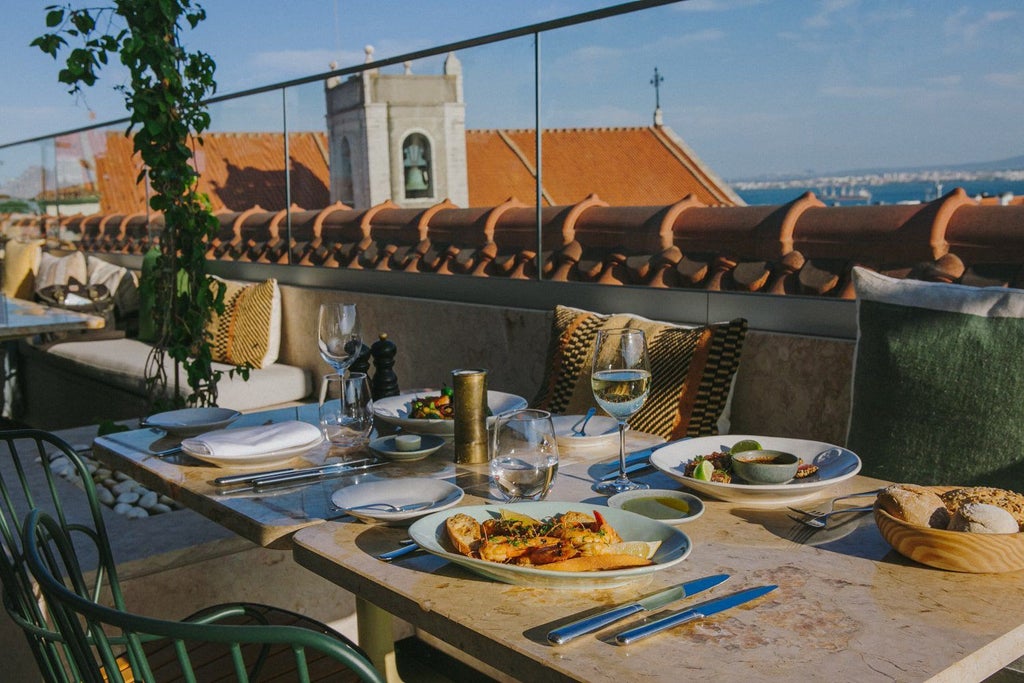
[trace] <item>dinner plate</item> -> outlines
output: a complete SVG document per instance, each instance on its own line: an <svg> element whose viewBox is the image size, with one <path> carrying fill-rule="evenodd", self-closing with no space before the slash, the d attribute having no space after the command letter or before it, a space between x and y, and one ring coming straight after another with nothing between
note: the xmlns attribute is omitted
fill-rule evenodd
<svg viewBox="0 0 1024 683"><path fill-rule="evenodd" d="M364 521L391 524L406 522L452 507L462 499L464 494L461 488L444 480L429 478L401 478L363 482L339 489L332 494L332 501L335 506ZM352 509L375 503L391 504L397 507L428 503L427 507L401 511L391 511L380 509Z"/></svg>
<svg viewBox="0 0 1024 683"><path fill-rule="evenodd" d="M809 498L856 475L861 470L861 459L854 453L844 448L823 442L779 437L730 434L696 438L672 444L655 451L651 458L651 464L692 490L726 501L758 505L770 505L785 504ZM793 480L784 484L768 484L724 483L698 480L684 475L685 467L698 456L725 450L740 440L754 439L765 449L785 451L795 454L806 463L818 465L819 469L817 473L806 478Z"/></svg>
<svg viewBox="0 0 1024 683"><path fill-rule="evenodd" d="M573 434L572 427L581 421L584 417L583 415L553 415L552 419L557 443L560 448L582 448L601 447L617 443L618 437L617 420L607 416L594 415L586 425L586 436L577 436Z"/></svg>
<svg viewBox="0 0 1024 683"><path fill-rule="evenodd" d="M190 449L183 444L182 448L183 452L192 457L222 467L240 467L254 465L269 465L284 462L303 454L320 445L324 441L322 436L317 439L298 446L259 453L240 455L222 456L198 453Z"/></svg>
<svg viewBox="0 0 1024 683"><path fill-rule="evenodd" d="M438 512L417 520L409 529L410 537L423 549L485 577L513 585L549 588L587 590L618 587L645 577L679 563L691 553L692 545L686 534L667 524L624 510L576 502L543 501L504 505L464 506L455 511ZM654 565L596 572L564 572L502 564L468 557L451 551L444 523L451 514L464 513L481 522L499 516L502 508L541 519L570 511L579 511L591 514L596 508L625 541L661 541L661 545L653 558Z"/></svg>
<svg viewBox="0 0 1024 683"><path fill-rule="evenodd" d="M417 398L440 394L440 390L421 390L414 392L406 393L374 401L374 417L402 428L410 432L422 434L438 434L444 436L454 436L454 421L447 419L414 419L409 417L412 401ZM516 395L495 391L488 391L488 405L493 415L527 407L527 400ZM492 421L494 417L489 417L488 422Z"/></svg>
<svg viewBox="0 0 1024 683"><path fill-rule="evenodd" d="M396 446L396 436L386 436L375 439L368 444L370 448L385 458L396 461L415 461L420 460L432 454L441 448L445 443L444 437L424 433L421 437L421 447L415 450L409 451L399 450Z"/></svg>
<svg viewBox="0 0 1024 683"><path fill-rule="evenodd" d="M171 435L182 437L194 436L226 427L241 415L239 411L217 407L197 407L164 412L152 415L144 419L143 426L152 427L164 430Z"/></svg>

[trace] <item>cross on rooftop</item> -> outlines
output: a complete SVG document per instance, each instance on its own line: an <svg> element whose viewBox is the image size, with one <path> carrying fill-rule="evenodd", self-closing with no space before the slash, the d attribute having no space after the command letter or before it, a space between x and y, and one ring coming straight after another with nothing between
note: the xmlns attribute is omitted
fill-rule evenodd
<svg viewBox="0 0 1024 683"><path fill-rule="evenodd" d="M664 81L663 77L659 75L658 67L654 67L654 75L650 82L654 87L656 95L656 109L660 109L660 83Z"/></svg>

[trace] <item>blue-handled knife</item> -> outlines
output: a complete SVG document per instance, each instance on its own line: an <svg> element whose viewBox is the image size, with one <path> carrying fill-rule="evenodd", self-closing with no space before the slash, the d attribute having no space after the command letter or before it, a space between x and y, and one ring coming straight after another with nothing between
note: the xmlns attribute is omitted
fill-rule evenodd
<svg viewBox="0 0 1024 683"><path fill-rule="evenodd" d="M627 630L617 635L615 640L621 645L627 645L675 626L694 620L705 618L750 601L762 596L776 589L777 585L766 585L740 591L723 597L710 600L700 604L690 609L658 619L632 629Z"/></svg>
<svg viewBox="0 0 1024 683"><path fill-rule="evenodd" d="M629 465L647 461L654 452L662 448L682 442L690 439L692 437L683 437L679 439L655 445L650 447L631 452L626 455L626 464Z"/></svg>
<svg viewBox="0 0 1024 683"><path fill-rule="evenodd" d="M654 610L681 599L692 596L721 584L730 577L726 574L719 574L687 582L669 588L631 603L623 605L554 629L547 634L547 638L551 643L561 645L575 638L599 629L636 613Z"/></svg>

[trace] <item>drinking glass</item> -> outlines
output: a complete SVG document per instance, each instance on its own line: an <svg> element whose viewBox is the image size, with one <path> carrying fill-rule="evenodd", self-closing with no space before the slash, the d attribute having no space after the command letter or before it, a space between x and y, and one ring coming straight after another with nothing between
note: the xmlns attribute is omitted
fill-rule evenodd
<svg viewBox="0 0 1024 683"><path fill-rule="evenodd" d="M524 409L498 416L492 429L490 471L492 481L509 502L525 499L540 500L546 496L557 474L558 462L558 452L554 429L550 413L542 410Z"/></svg>
<svg viewBox="0 0 1024 683"><path fill-rule="evenodd" d="M318 346L321 356L339 374L344 375L347 369L356 359L362 347L362 343L355 304L333 303L320 304L318 318Z"/></svg>
<svg viewBox="0 0 1024 683"><path fill-rule="evenodd" d="M323 377L319 401L319 416L321 428L325 436L332 444L343 447L353 447L367 443L373 426L373 409L369 379L365 373L352 372L347 375L329 374Z"/></svg>
<svg viewBox="0 0 1024 683"><path fill-rule="evenodd" d="M631 481L625 473L625 433L628 426L628 419L640 409L646 400L650 390L651 377L646 339L643 330L631 328L600 330L597 334L591 374L591 386L598 405L607 413L618 421L619 435L619 474L615 480L598 483L592 488L597 492L609 495L629 490L649 488L647 484Z"/></svg>

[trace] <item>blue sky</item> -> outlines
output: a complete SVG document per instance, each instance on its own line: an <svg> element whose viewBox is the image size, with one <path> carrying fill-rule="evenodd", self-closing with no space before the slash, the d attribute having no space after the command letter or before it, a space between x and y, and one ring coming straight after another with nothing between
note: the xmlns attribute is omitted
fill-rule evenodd
<svg viewBox="0 0 1024 683"><path fill-rule="evenodd" d="M650 82L655 65L662 75L661 102L665 121L714 169L725 178L871 167L936 166L1024 155L1024 19L1024 6L1017 0L692 0L674 5L544 35L541 44L544 124L552 127L646 125L651 121L655 94ZM615 4L607 0L205 0L209 19L186 38L190 47L211 53L217 63L219 94L229 93L325 71L332 60L344 66L363 62L363 45L372 44L379 58ZM8 142L122 117L121 96L112 89L123 76L115 69L87 93L86 102L76 101L56 79L58 64L27 44L44 30L44 7L55 0L9 2L0 30L4 68L0 73L0 142ZM532 123L533 39L523 38L514 43L462 52L468 127L529 127ZM219 108L213 115L216 129L272 129L279 124L279 93ZM313 83L288 94L290 126L315 126L322 121L322 88ZM438 72L440 58L412 66L415 73Z"/></svg>

